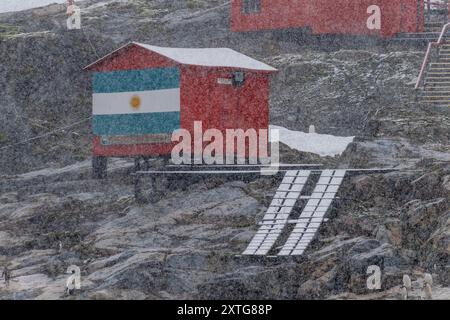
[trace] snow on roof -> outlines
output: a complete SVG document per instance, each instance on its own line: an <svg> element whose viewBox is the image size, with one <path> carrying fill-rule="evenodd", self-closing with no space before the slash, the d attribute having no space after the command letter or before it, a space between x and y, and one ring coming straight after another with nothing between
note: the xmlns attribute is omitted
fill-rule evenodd
<svg viewBox="0 0 450 320"><path fill-rule="evenodd" d="M228 48L172 48L155 46L134 42L133 42L111 53L97 61L86 67L86 69L94 65L108 57L115 52L132 44L136 45L166 57L180 64L213 67L228 67L245 69L267 71L272 72L278 70L273 67Z"/></svg>

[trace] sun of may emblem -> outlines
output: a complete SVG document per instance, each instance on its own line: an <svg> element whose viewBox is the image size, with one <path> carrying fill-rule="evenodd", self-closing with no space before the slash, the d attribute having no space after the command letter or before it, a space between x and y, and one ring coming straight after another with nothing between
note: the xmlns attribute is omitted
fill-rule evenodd
<svg viewBox="0 0 450 320"><path fill-rule="evenodd" d="M141 105L141 98L138 96L136 95L132 97L130 101L130 104L133 109L139 109Z"/></svg>

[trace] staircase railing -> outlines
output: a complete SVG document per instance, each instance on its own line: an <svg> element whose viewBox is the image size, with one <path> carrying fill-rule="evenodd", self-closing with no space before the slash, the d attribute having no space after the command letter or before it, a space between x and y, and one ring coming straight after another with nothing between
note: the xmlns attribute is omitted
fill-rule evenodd
<svg viewBox="0 0 450 320"><path fill-rule="evenodd" d="M417 90L420 88L424 78L425 72L429 62L431 52L433 48L437 48L442 46L444 43L444 39L447 32L450 27L450 23L446 23L443 27L437 42L433 42L429 43L427 49L424 60L422 64L418 79L417 80L415 88Z"/></svg>

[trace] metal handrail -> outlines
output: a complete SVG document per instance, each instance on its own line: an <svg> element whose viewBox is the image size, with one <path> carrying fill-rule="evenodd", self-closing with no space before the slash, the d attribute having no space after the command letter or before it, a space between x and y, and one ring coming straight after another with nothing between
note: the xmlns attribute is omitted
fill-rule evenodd
<svg viewBox="0 0 450 320"><path fill-rule="evenodd" d="M439 47L443 44L445 35L447 31L450 26L450 23L446 23L443 27L437 42L430 42L428 45L426 53L419 75L415 88L415 91L419 89L424 77L425 71L429 61L429 57L431 53L432 48L435 47Z"/></svg>

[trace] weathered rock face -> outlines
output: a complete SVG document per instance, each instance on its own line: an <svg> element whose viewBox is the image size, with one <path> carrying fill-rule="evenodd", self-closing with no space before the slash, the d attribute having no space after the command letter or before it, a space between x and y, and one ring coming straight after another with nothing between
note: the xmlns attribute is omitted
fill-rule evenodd
<svg viewBox="0 0 450 320"><path fill-rule="evenodd" d="M314 155L301 153L282 146L282 162L322 163L327 167L351 168L392 167L410 170L380 174L361 173L347 178L323 226L303 257L282 259L238 257L252 238L281 178L181 180L177 182L156 181L161 193L153 203L138 204L133 197L132 163L125 160L111 160L108 180L91 180L89 122L84 122L37 140L0 150L0 175L0 196L0 263L12 270L13 278L8 288L0 283L0 298L33 299L192 299L397 299L404 273L412 276L414 289L413 298L420 298L424 272L432 273L435 281L435 298L450 298L450 215L448 205L450 187L448 110L434 109L415 104L413 86L423 54L423 48L399 47L380 48L346 43L330 48L328 40L299 37L295 39L268 34L233 34L229 30L226 1L82 1L83 31L65 32L65 12L59 6L0 16L0 23L10 26L0 36L0 111L0 148L88 118L91 112L89 76L80 71L82 67L130 40L168 46L227 46L276 66L281 71L273 77L271 123L305 131L313 123L318 132L358 136L341 157L323 159ZM65 296L66 272L70 264L81 268L82 289L71 296ZM373 292L367 289L367 267L377 265L382 271L382 290Z"/></svg>
<svg viewBox="0 0 450 320"><path fill-rule="evenodd" d="M278 67L280 71L274 80L275 93L273 100L273 119L290 127L306 131L309 125L314 124L320 132L331 133L341 135L353 135L376 134L372 127L375 120L406 108L411 108L413 89L412 85L417 68L416 63L422 58L422 53L416 52L400 52L380 53L362 50L343 50L327 53L304 50L301 54L287 53L270 58L269 62Z"/></svg>
<svg viewBox="0 0 450 320"><path fill-rule="evenodd" d="M428 200L427 195L411 200L414 194L388 193L376 184L389 185L389 181L404 181L395 187L404 189L417 183L420 173L408 174L361 175L349 178L341 193L343 200L358 197L362 200L338 201L329 215L331 220L324 225L304 257L281 259L239 257L253 235L270 199L267 195L275 190L280 178L259 178L251 182L219 180L212 185L204 181L192 184L187 190L167 189L160 202L138 205L132 195L132 180L128 176L132 163L125 161L113 161L107 181L90 181L89 161L58 170L43 170L18 176L0 184L1 194L0 259L14 274L10 287L1 286L0 295L4 298L37 299L53 299L66 298L64 289L68 265L81 267L82 289L71 298L163 299L190 298L213 299L268 299L370 298L366 284L368 266L377 265L382 271L382 293L371 298L398 298L397 289L404 274L413 274L420 280L424 271L433 272L438 291L448 286L448 212L442 199ZM361 197L360 193L367 194L368 199ZM440 183L436 187L445 190Z"/></svg>

